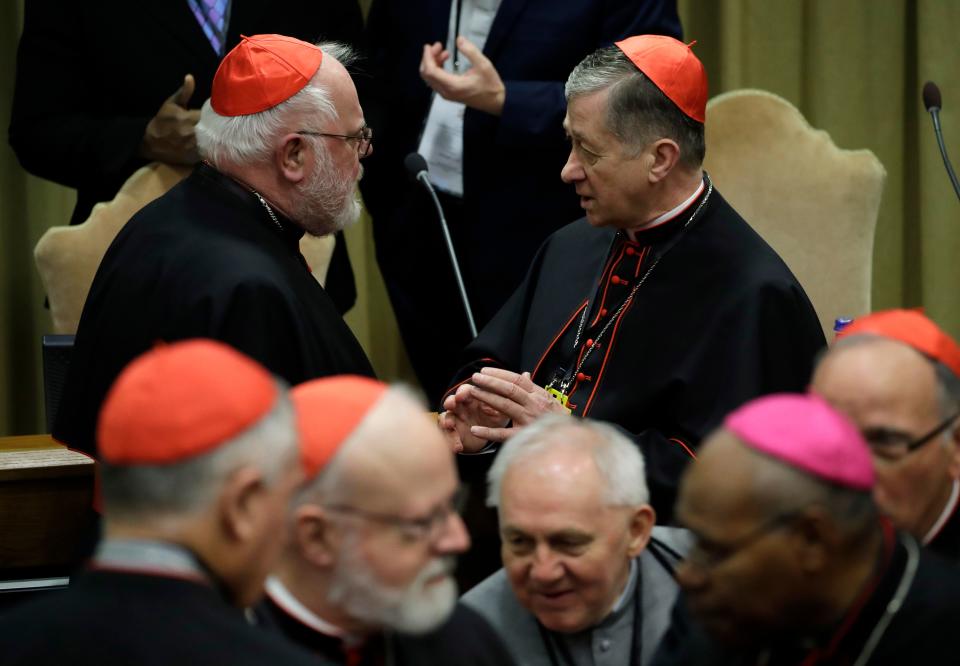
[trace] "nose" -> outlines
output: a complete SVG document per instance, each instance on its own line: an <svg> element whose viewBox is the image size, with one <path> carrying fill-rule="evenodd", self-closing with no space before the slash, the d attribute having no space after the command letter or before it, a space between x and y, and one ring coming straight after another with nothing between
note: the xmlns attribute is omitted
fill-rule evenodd
<svg viewBox="0 0 960 666"><path fill-rule="evenodd" d="M575 151L571 148L567 161L561 171L561 178L563 182L570 184L583 180L586 176L582 166L577 157Z"/></svg>
<svg viewBox="0 0 960 666"><path fill-rule="evenodd" d="M563 577L563 567L560 561L550 551L546 545L541 545L536 548L531 566L530 575L531 580L542 585L546 585L555 582Z"/></svg>
<svg viewBox="0 0 960 666"><path fill-rule="evenodd" d="M435 544L436 551L440 554L457 554L462 553L468 550L470 546L470 538L462 519L459 514L455 512L451 512L448 516L439 540Z"/></svg>

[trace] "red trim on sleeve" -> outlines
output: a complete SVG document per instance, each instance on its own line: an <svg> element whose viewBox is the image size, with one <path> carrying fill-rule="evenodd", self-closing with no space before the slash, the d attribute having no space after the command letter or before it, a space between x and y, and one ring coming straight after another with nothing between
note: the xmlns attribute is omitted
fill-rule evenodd
<svg viewBox="0 0 960 666"><path fill-rule="evenodd" d="M675 437L671 437L667 440L674 442L684 449L684 450L688 455L691 459L696 460L697 456L687 443L680 439Z"/></svg>

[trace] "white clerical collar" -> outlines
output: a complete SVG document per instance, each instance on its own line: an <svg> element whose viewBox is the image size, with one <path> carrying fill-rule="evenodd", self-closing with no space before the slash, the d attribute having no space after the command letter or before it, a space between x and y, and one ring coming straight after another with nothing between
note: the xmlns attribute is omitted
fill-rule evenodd
<svg viewBox="0 0 960 666"><path fill-rule="evenodd" d="M677 206L659 216L653 220L636 229L631 229L626 232L629 238L634 241L636 240L635 231L645 231L661 225L674 219L684 212L700 195L703 191L705 186L703 179L701 179L699 185L692 194Z"/></svg>
<svg viewBox="0 0 960 666"><path fill-rule="evenodd" d="M269 576L265 584L266 595L286 613L303 624L320 633L329 636L339 638L347 645L358 645L362 643L362 639L356 637L318 616L298 600L276 576Z"/></svg>
<svg viewBox="0 0 960 666"><path fill-rule="evenodd" d="M636 559L631 559L628 578L623 590L613 606L610 615L618 613L630 600L631 594L635 590L637 574L638 575Z"/></svg>
<svg viewBox="0 0 960 666"><path fill-rule="evenodd" d="M960 480L954 479L950 496L942 512L933 525L924 537L922 541L924 546L928 545L937 536L956 509L958 501L960 498Z"/></svg>

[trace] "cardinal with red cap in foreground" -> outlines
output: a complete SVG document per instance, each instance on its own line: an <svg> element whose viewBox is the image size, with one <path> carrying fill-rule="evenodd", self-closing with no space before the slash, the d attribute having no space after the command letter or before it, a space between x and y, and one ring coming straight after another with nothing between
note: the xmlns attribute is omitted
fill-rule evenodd
<svg viewBox="0 0 960 666"><path fill-rule="evenodd" d="M443 405L443 421L455 449L470 453L493 448L547 411L612 422L633 437L645 457L651 500L659 520L669 523L680 472L695 454L700 441L730 411L750 399L774 391L803 391L809 379L815 355L825 343L820 323L804 291L787 266L724 199L702 167L708 78L692 47L669 37L641 34L593 52L573 70L566 82L567 110L564 125L572 146L561 176L578 193L585 217L552 234L534 257L525 281L464 353L465 364L453 380ZM488 456L464 461L470 476L482 480Z"/></svg>
<svg viewBox="0 0 960 666"><path fill-rule="evenodd" d="M312 656L249 625L242 609L261 597L265 578L277 560L286 532L285 511L306 474L305 457L301 454L294 413L283 384L255 362L223 344L208 340L192 340L158 347L135 360L121 373L106 399L98 427L105 535L87 569L72 579L66 592L49 592L0 619L0 664L31 666L125 664L168 666L172 664L312 664Z"/></svg>
<svg viewBox="0 0 960 666"><path fill-rule="evenodd" d="M323 664L408 664L509 665L512 661L491 628L472 610L456 606L457 588L452 574L457 556L469 548L469 539L457 509L461 490L451 452L420 400L408 390L353 375L314 380L294 388L292 394L300 429L306 469L317 475L297 497L290 521L291 538L275 572L267 582L267 597L255 610L258 623L319 655Z"/></svg>
<svg viewBox="0 0 960 666"><path fill-rule="evenodd" d="M61 443L95 455L95 421L108 387L126 364L159 340L170 341L200 336L222 340L251 356L292 385L320 376L344 373L374 375L364 352L300 253L299 242L304 233L325 236L356 220L360 212L354 186L361 173L360 159L371 150L372 133L366 125L353 83L342 62L349 62L349 51L336 44L313 45L280 34L245 37L221 62L195 132L203 161L189 177L132 217L107 250L87 297L77 333L70 368L53 434Z"/></svg>
<svg viewBox="0 0 960 666"><path fill-rule="evenodd" d="M876 479L870 449L855 426L816 395L777 394L753 401L732 413L707 441L683 478L675 517L694 534L694 547L676 572L682 593L674 612L673 623L654 661L655 666L684 664L732 666L842 664L860 665L947 664L956 663L956 627L960 617L960 571L922 550L916 539L880 517L870 495Z"/></svg>
<svg viewBox="0 0 960 666"><path fill-rule="evenodd" d="M897 527L909 532L933 551L960 564L960 428L956 425L960 414L960 346L921 311L896 309L860 317L845 329L817 365L810 388L844 413L861 429L873 455L877 479L874 491L875 502Z"/></svg>

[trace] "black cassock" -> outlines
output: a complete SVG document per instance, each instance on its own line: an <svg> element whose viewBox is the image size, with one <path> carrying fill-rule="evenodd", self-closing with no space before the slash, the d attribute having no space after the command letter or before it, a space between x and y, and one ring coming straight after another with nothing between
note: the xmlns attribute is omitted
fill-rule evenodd
<svg viewBox="0 0 960 666"><path fill-rule="evenodd" d="M43 598L0 616L0 663L4 666L98 666L107 664L119 666L164 666L195 664L270 665L308 666L317 663L312 655L249 624L240 610L227 604L212 586L192 580L136 573L96 570L81 575L67 591L43 593Z"/></svg>
<svg viewBox="0 0 960 666"><path fill-rule="evenodd" d="M364 646L355 650L345 646L339 638L322 633L302 623L268 596L255 609L256 622L264 629L281 635L318 656L318 664L322 666L379 666L385 664L396 666L460 665L465 666L512 666L514 662L497 635L482 617L473 610L458 604L450 618L436 630L421 636L393 634L371 637Z"/></svg>
<svg viewBox="0 0 960 666"><path fill-rule="evenodd" d="M960 501L953 508L949 517L942 527L930 541L927 545L927 549L956 564L960 564Z"/></svg>
<svg viewBox="0 0 960 666"><path fill-rule="evenodd" d="M459 383L484 366L500 366L517 372L528 371L540 387L565 376L570 379L569 406L575 415L611 422L630 433L644 452L653 504L663 522L670 519L678 477L699 443L732 410L754 397L773 392L804 390L810 378L815 354L826 344L815 312L799 283L781 259L705 180L704 192L675 218L636 234L636 242L612 228L592 228L584 218L555 232L540 248L522 285L464 353L466 363L454 380ZM687 224L709 191L706 203Z"/></svg>
<svg viewBox="0 0 960 666"><path fill-rule="evenodd" d="M933 666L958 664L959 643L956 630L960 623L960 574L955 567L923 551L914 540L913 545L919 556L915 575L892 618L888 614L901 586L909 559L902 540L913 538L903 536L898 540L888 540L890 553L881 554L877 573L857 600L839 621L808 636L795 636L795 640L738 651L728 650L717 644L691 616L681 595L674 609L672 624L650 666L852 666L862 657L868 666L906 666L911 664Z"/></svg>
<svg viewBox="0 0 960 666"><path fill-rule="evenodd" d="M321 376L349 373L372 376L374 372L363 350L322 287L311 274L297 246L303 231L274 208L275 221L254 194L208 165L202 164L186 179L132 217L108 249L93 282L80 321L66 384L53 435L75 449L93 453L96 417L108 388L125 365L156 343L203 336L224 341L265 365L269 370L293 384Z"/></svg>

